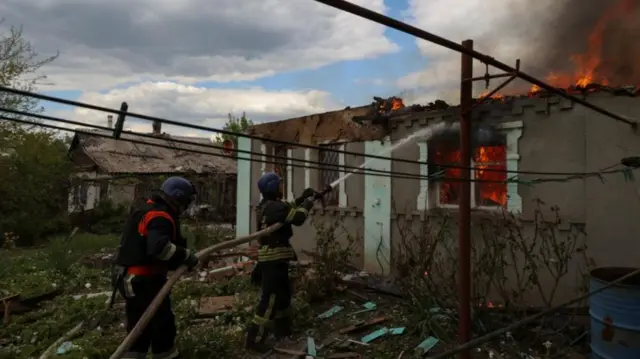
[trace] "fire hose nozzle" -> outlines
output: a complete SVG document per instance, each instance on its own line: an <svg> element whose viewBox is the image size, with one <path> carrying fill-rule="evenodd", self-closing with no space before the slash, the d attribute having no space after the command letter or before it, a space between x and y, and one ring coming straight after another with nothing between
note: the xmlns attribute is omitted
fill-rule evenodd
<svg viewBox="0 0 640 359"><path fill-rule="evenodd" d="M325 195L326 195L332 191L334 189L329 185L328 185L320 192L316 192L314 196L314 199L320 201L321 204L324 209L325 206Z"/></svg>

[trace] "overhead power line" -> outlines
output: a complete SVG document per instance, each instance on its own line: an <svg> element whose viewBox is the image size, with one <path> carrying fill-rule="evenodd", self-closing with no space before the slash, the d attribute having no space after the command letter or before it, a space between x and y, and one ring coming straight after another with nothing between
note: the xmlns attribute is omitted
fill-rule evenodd
<svg viewBox="0 0 640 359"><path fill-rule="evenodd" d="M347 154L385 160L389 160L393 158L383 156L366 154L340 150L328 147L310 145L274 139L242 133L240 133L177 121L116 109L60 98L8 87L0 86L0 91L11 93L20 96L30 97L42 100L104 112L123 116L136 118L151 121L156 121L164 124L188 128L203 131L239 137L287 146L291 146L325 151L330 152ZM402 159L395 159L396 161L415 164L419 163L418 161ZM3 111L10 112L10 109L0 108L0 112Z"/></svg>
<svg viewBox="0 0 640 359"><path fill-rule="evenodd" d="M442 168L461 169L478 171L508 173L515 175L561 176L597 176L608 173L602 171L590 172L553 172L518 170L511 170L495 168L485 168L474 166L470 167L447 163L438 163L430 161L423 161L409 160L400 158L388 157L341 150L325 147L305 145L290 142L265 139L265 141L269 141L288 144L287 145L320 150L321 151L351 155L372 159L379 159L421 165L425 165ZM22 111L6 108L0 108L0 112L10 113L18 116L22 116L86 127L108 131L114 131L111 128L83 123L78 121L68 120L50 116ZM191 128L203 128L213 132L218 132L229 135L262 140L260 137L235 133L196 125L186 124L176 125ZM174 142L190 145L209 147L215 149L223 150L225 148L213 144L209 145L176 139L170 139ZM235 152L269 157L275 159L287 160L286 157L235 149L230 149ZM319 164L323 166L332 166L321 162L298 159L293 159L298 162ZM37 95L37 97L51 98L53 97L28 92L20 90L10 89L17 92ZM155 139L155 136L127 131L121 132L139 136L147 136ZM341 166L341 168L348 169L356 169L361 167L347 166ZM386 171L371 169L372 172L388 173L391 171ZM121 110L105 109L113 113L121 113ZM74 101L59 99L65 103ZM0 91L5 91L5 87L0 86ZM404 173L410 176L417 176L416 174ZM180 122L171 121L171 124ZM133 114L126 112L129 116ZM153 119L153 117L147 116L146 117Z"/></svg>
<svg viewBox="0 0 640 359"><path fill-rule="evenodd" d="M258 162L281 165L284 162L277 162L273 160L279 160L295 162L297 167L306 167L299 164L302 163L314 165L316 169L325 169L349 171L361 171L363 167L324 163L319 161L291 158L245 150L233 149L227 149L230 151L243 154L259 156L271 159L270 161L258 161ZM165 139L171 142L181 144L215 150L225 150L224 147L213 144L208 144L189 141L171 137L171 138L160 137L150 134L127 131L122 131L123 134L152 139L154 140ZM107 134L49 125L38 122L30 121L2 116L0 114L0 119L31 125L39 125L48 128L71 132L78 132L93 136L105 138L113 139L111 135ZM125 141L135 143L141 142L141 144L200 154L229 158L229 156L219 153L215 153L190 149L188 148L165 145L131 139L126 139L121 137L118 141ZM49 116L37 114L27 114L30 116L39 119L86 127L92 129L106 131L113 131L110 128L97 125L87 124L81 122L56 118ZM404 172L393 172L391 171L366 168L367 174L378 173L384 175L395 174L412 178L415 177L422 178L419 174ZM16 114L20 111L9 111Z"/></svg>
<svg viewBox="0 0 640 359"><path fill-rule="evenodd" d="M416 174L371 169L322 163L322 166L306 165L301 165L296 162L310 162L310 164L318 164L319 162L296 159L291 159L295 164L292 163L292 167L322 170L338 170L344 168L362 171L367 175L415 179L422 179L427 177ZM25 125L38 126L54 130L86 134L90 136L112 139L112 135L84 130L72 129L64 127L20 119L12 118L0 115L0 120L5 120ZM198 154L229 159L228 155L206 151L173 146L165 144L143 141L132 139L121 138L117 141L122 141L136 144L181 151ZM171 138L170 141L172 142L213 149L223 149L222 147L187 141ZM239 158L237 159L253 162L278 165L283 165L283 163L270 160L259 160L251 158ZM137 133L123 130L123 134L128 134L157 140L159 138L152 135ZM83 124L85 126L101 130L105 130L108 128ZM262 156L262 154L249 151L236 151L238 152ZM285 158L276 156L265 156L267 157Z"/></svg>
<svg viewBox="0 0 640 359"><path fill-rule="evenodd" d="M517 183L528 185L553 182L558 183L590 178L597 178L604 182L604 176L612 174L623 174L624 178L629 181L635 180L631 171L640 167L640 163L633 158L625 158L620 163L625 163L627 167L615 170L610 170L577 174L556 178L518 179L518 176L513 176L503 181L471 178L468 182L493 183ZM456 182L467 182L459 178L445 176L443 170L427 176L402 172L386 171L349 166L352 170L343 172L361 175L420 180L432 180ZM55 130L78 133L82 133L92 136L113 139L109 134L74 129L21 119L12 118L0 115L0 119L25 125L38 126ZM206 155L210 156L227 158L229 157L221 153L215 153L155 143L130 139L122 139L118 140L143 145ZM327 170L330 166L332 171L341 170L347 166L325 164L321 162L321 166L305 164L301 165L296 162L305 162L304 160L292 159L291 167L321 170ZM283 165L282 162L239 157L238 160L277 165ZM126 131L122 133L154 139L159 139L152 135ZM186 141L179 141L186 144L204 147L214 147L209 145ZM98 126L88 125L95 128L103 130L108 129ZM178 140L171 139L172 142L178 142ZM246 151L252 154L262 154ZM478 171L485 170L478 167Z"/></svg>

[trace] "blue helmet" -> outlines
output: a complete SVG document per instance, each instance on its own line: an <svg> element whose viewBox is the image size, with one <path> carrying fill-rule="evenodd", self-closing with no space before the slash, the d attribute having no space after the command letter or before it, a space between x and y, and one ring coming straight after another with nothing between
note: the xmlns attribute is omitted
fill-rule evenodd
<svg viewBox="0 0 640 359"><path fill-rule="evenodd" d="M273 172L267 172L259 179L257 183L260 193L264 195L269 194L278 194L280 190L281 182L281 178L277 173Z"/></svg>
<svg viewBox="0 0 640 359"><path fill-rule="evenodd" d="M170 177L162 183L160 190L169 197L174 200L182 206L188 207L194 198L196 194L196 190L192 183L188 180L182 177Z"/></svg>

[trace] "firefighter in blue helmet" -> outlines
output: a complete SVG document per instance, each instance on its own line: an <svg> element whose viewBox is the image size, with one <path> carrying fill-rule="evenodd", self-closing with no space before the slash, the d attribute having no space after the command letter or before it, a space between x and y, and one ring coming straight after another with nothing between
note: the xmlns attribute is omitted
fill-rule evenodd
<svg viewBox="0 0 640 359"><path fill-rule="evenodd" d="M312 188L305 189L300 197L290 203L283 200L281 190L281 179L278 174L270 172L263 175L258 182L258 188L263 198L257 208L257 219L258 231L277 223L283 223L283 226L274 232L259 239L258 263L251 277L255 284L259 283L261 288L261 294L254 318L247 329L246 348L253 351L265 352L270 349L265 343L268 332L267 328L273 327L276 338L281 339L291 334L291 323L290 310L292 291L289 275L289 261L296 260L296 255L289 241L293 234L292 225L299 226L303 224L307 218L309 210L313 207L313 201L316 193Z"/></svg>
<svg viewBox="0 0 640 359"><path fill-rule="evenodd" d="M191 182L181 177L170 177L162 185L159 191L147 200L145 204L133 208L125 227L117 257L116 264L121 271L114 284L125 299L127 331L131 331L154 298L166 282L167 272L183 264L192 269L197 265L198 259L187 247L186 240L181 236L179 216L187 209L197 192ZM179 354L174 345L176 334L175 320L168 295L149 324L123 357L123 359L146 358L150 348L152 352L152 358L178 358Z"/></svg>

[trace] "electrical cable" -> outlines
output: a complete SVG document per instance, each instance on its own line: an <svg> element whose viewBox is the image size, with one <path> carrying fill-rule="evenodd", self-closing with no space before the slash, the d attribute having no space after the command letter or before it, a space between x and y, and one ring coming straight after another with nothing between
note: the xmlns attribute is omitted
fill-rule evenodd
<svg viewBox="0 0 640 359"><path fill-rule="evenodd" d="M386 160L392 159L388 157L339 150L320 146L316 146L292 142L273 139L261 136L240 133L177 121L126 111L122 111L105 107L41 94L12 88L4 86L0 86L0 92L8 92L15 95L35 98L41 100L57 103L120 115L151 121L154 121L169 125L184 127L197 130L216 133L226 135L240 137L288 146L292 146L331 152L348 154ZM418 161L398 159L396 160L407 163L419 163ZM0 112L4 111L9 112L12 110L5 108L0 108Z"/></svg>
<svg viewBox="0 0 640 359"><path fill-rule="evenodd" d="M283 156L264 154L252 151L233 149L228 150L232 152L260 156L276 160L278 159L287 161L307 163L319 166L324 169L330 168L333 169L357 171L363 170L363 167L335 164L329 164L318 161L290 158ZM35 114L29 114L29 116L40 119L45 120L86 127L109 132L113 129L97 125L87 124L76 121L61 119L45 115ZM165 138L167 141L188 145L220 150L225 150L224 147L213 144L200 143L173 138ZM425 176L417 174L405 172L397 172L367 168L368 173L396 174L404 176L421 178ZM157 140L159 137L151 134L139 133L123 130L121 134L125 134ZM228 158L228 156L209 152L199 152L197 153L223 157ZM15 119L0 115L0 119L19 122ZM189 151L189 149L166 146L169 148ZM85 134L95 135L97 132L83 131ZM112 139L112 135L102 134L100 136ZM281 164L280 162L266 162L264 163ZM71 129L66 129L66 131L72 132L77 130ZM21 111L9 111L13 114ZM36 121L29 124L41 124ZM120 138L120 140L130 141L128 139ZM22 116L27 114L20 113ZM305 167L299 165L296 167Z"/></svg>
<svg viewBox="0 0 640 359"><path fill-rule="evenodd" d="M176 126L240 137L256 140L284 145L318 150L327 152L340 153L373 159L392 160L398 162L414 164L424 164L446 168L478 170L483 170L487 172L500 172L548 176L570 176L581 175L584 173L570 172L546 172L542 171L508 170L489 168L484 169L451 164L440 164L429 162L423 162L412 160L360 153L335 149L324 146L316 146L266 138L266 137L244 134L176 121L130 112L125 112L118 110L100 106L55 97L22 90L9 88L4 86L0 86L0 91L8 92L18 95L37 98L38 99L48 101L100 111L152 121L156 121ZM5 108L0 108L0 113L1 111L28 116L34 115L27 113ZM597 175L596 171L589 174L592 175Z"/></svg>
<svg viewBox="0 0 640 359"><path fill-rule="evenodd" d="M588 172L560 178L539 178L527 180L520 180L514 176L503 181L498 180L480 179L472 178L468 180L452 177L447 177L443 176L443 170L434 174L425 176L423 175L407 174L390 171L389 173L377 173L365 168L357 168L357 172L350 172L354 174L367 175L382 177L424 180L433 180L453 182L507 183L517 183L527 185L533 185L541 183L548 183L553 182L557 183L589 178L596 177L604 182L604 175L619 173L623 174L626 180L633 180L632 171L640 167L636 167L631 168L627 167L621 169L598 172ZM19 119L11 118L0 115L0 120L6 120L27 125L39 126L60 131L75 132L83 133L92 136L112 139L110 135L93 132L77 130L41 123ZM221 154L176 147L131 139L120 139L121 141L169 149L218 157L228 158L228 156ZM248 158L237 158L243 160L260 163L282 165L282 163L271 161ZM328 169L326 165L321 166L308 166L294 165L292 163L291 167L324 170ZM203 146L207 147L208 145L186 142L190 144ZM140 134L127 131L122 133L140 135ZM336 165L331 166L341 168L344 166ZM478 169L479 172L484 169Z"/></svg>
<svg viewBox="0 0 640 359"><path fill-rule="evenodd" d="M61 131L81 133L91 136L112 139L112 136L107 134L80 130L76 130L58 126L19 119L10 118L0 115L0 120L6 120L26 125L32 125ZM223 154L184 148L178 148L173 146L131 139L122 139L118 140L137 144L182 151L192 153L224 158L229 158L229 156ZM358 172L365 172L361 174L376 176L412 179L428 179L428 176L423 176L415 174L402 174L396 175L392 172L379 170L385 173L369 172L373 169L358 168ZM307 166L297 165L291 164L291 167L302 168L306 168L320 170L327 170L327 167L337 167L332 170L336 170L343 167L339 165ZM252 162L279 165L283 164L280 162L237 157L240 160L244 160ZM209 145L192 143L185 141L190 144L207 147ZM130 134L129 132L122 131L123 133ZM148 135L152 138L156 139L158 138ZM141 134L132 133L137 136ZM298 162L303 160L294 160Z"/></svg>
<svg viewBox="0 0 640 359"><path fill-rule="evenodd" d="M419 161L397 158L371 155L349 151L343 151L324 147L305 145L289 142L266 139L266 141L273 141L299 147L316 149L327 152L340 153L363 157L367 158L389 160L399 162L423 165L427 165L433 167L457 169L468 169L474 171L494 172L529 175L550 176L598 176L603 174L618 173L617 171L577 172L556 172L513 170L494 168L485 168L474 166L469 167L452 164L443 164L427 161ZM103 130L106 131L114 131L106 127L88 124L76 121L68 120L45 115L4 108L0 108L0 112L6 112L21 116L31 117ZM275 159L288 160L287 157L260 153L253 151L230 149L232 152L269 157ZM211 148L223 150L225 148L213 144L209 145L176 139L171 139L171 141L184 144ZM236 136L262 140L260 137L240 134L232 132L214 129L208 129L211 131L220 131L220 133ZM335 165L330 165L317 161L312 161L301 159L291 159L298 162L319 164L325 166L337 166ZM155 136L149 134L137 133L129 131L123 131L122 133L145 137L156 138ZM340 168L357 170L361 167L347 166L339 166ZM371 172L386 173L391 173L389 171L370 169ZM187 127L191 128L195 126L199 128L207 128L197 125L183 124ZM119 110L106 109L115 113L120 113ZM416 174L404 173L409 176L421 176ZM4 91L4 87L0 86L0 91ZM22 93L27 91L15 90ZM42 95L43 97L50 98L50 96ZM60 99L64 101L75 102L73 101Z"/></svg>

